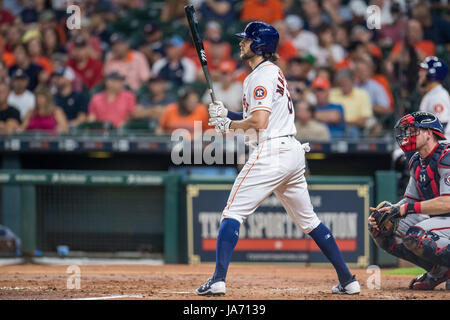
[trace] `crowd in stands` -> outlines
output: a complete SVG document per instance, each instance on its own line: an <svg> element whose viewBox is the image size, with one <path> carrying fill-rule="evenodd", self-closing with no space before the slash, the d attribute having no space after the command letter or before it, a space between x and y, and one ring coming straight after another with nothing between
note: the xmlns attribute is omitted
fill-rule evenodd
<svg viewBox="0 0 450 320"><path fill-rule="evenodd" d="M192 44L184 11L184 5L192 4L196 7L216 96L232 111L242 111L242 83L251 70L239 57L239 40L233 34L243 30L249 21L260 20L273 24L280 34L277 63L285 75L295 107L298 139L324 141L347 138L383 137L402 113L416 111L421 97L417 84L418 63L427 56L435 55L450 62L450 2L437 0L190 0L88 0L82 1L0 0L0 134L10 134L39 130L62 133L91 128L138 130L159 134L168 134L179 128L193 130L195 121L202 121L204 130L209 128L207 106L211 100L196 52ZM78 5L81 13L79 28L69 29L66 24L71 14L66 12L68 3ZM374 4L380 8L380 28L369 29L367 23L367 7Z"/></svg>

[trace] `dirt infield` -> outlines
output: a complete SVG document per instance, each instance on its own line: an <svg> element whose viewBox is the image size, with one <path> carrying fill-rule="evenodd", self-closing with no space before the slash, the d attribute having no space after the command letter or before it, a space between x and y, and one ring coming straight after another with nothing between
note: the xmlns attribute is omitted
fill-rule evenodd
<svg viewBox="0 0 450 320"><path fill-rule="evenodd" d="M171 299L217 299L196 296L193 291L213 273L214 265L165 265L157 266L113 265L80 265L80 289L67 289L68 278L71 274L67 273L68 266L42 265L16 265L0 266L0 299L156 299L160 300ZM219 299L286 299L292 300L305 299L378 299L388 300L397 299L419 299L450 300L450 293L442 284L433 291L419 292L408 290L407 286L413 276L401 275L381 275L381 290L369 290L365 284L369 276L365 269L352 270L360 281L362 288L361 294L357 296L340 296L330 294L331 288L336 282L335 270L323 268L311 268L289 265L276 266L268 265L231 265L227 282L227 295ZM77 283L69 280L72 284Z"/></svg>

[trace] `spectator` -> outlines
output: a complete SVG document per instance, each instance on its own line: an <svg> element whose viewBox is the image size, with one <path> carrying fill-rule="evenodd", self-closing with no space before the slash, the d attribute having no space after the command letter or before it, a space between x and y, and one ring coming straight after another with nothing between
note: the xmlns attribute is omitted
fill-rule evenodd
<svg viewBox="0 0 450 320"><path fill-rule="evenodd" d="M0 26L9 25L11 25L14 21L14 17L12 13L4 7L3 2L3 0L1 0L0 3Z"/></svg>
<svg viewBox="0 0 450 320"><path fill-rule="evenodd" d="M177 103L170 104L166 109L160 119L160 126L157 133L161 133L165 132L170 134L177 129L187 129L193 138L195 122L201 122L201 127L203 131L212 128L208 125L209 119L208 111L205 105L199 103L199 98L197 93L191 90L187 90L181 94Z"/></svg>
<svg viewBox="0 0 450 320"><path fill-rule="evenodd" d="M227 109L236 112L242 112L242 84L235 80L235 63L228 61L223 61L219 67L220 75L217 82L213 82L213 86L217 100L219 100L223 102ZM202 102L207 104L211 103L211 99L209 91L207 89L202 98Z"/></svg>
<svg viewBox="0 0 450 320"><path fill-rule="evenodd" d="M334 42L342 47L342 48L347 49L350 43L349 34L347 27L347 25L341 24L342 25L338 25L333 28L333 32Z"/></svg>
<svg viewBox="0 0 450 320"><path fill-rule="evenodd" d="M199 11L203 19L207 20L211 20L222 21L225 25L229 25L235 23L236 17L233 6L233 0L204 0L201 4L198 11Z"/></svg>
<svg viewBox="0 0 450 320"><path fill-rule="evenodd" d="M168 92L168 83L163 77L158 76L150 79L148 85L148 93L139 98L137 107L134 113L133 112L133 117L138 119L143 118L150 118L159 119L166 108L169 104L175 102L176 98Z"/></svg>
<svg viewBox="0 0 450 320"><path fill-rule="evenodd" d="M209 21L206 25L205 29L204 46L205 51L208 61L208 65L213 81L217 79L219 65L223 61L232 61L231 54L231 45L222 38L222 27L215 21ZM191 59L195 64L197 68L197 78L204 82L204 76L201 67L197 52L191 41L189 41L184 43L184 51L183 56Z"/></svg>
<svg viewBox="0 0 450 320"><path fill-rule="evenodd" d="M46 10L40 15L39 20L40 29L43 30L49 29L54 31L56 33L57 37L57 41L61 46L65 46L67 41L66 31L67 31L66 25L62 23L59 23L53 10ZM66 11L66 8L64 8L64 11ZM53 3L55 2L54 0Z"/></svg>
<svg viewBox="0 0 450 320"><path fill-rule="evenodd" d="M282 2L279 0L244 0L240 18L244 22L257 20L266 22L272 24L277 21L284 19L284 11Z"/></svg>
<svg viewBox="0 0 450 320"><path fill-rule="evenodd" d="M24 34L23 41L26 46L28 54L32 62L33 62L37 65L42 67L42 68L49 77L53 72L51 62L48 58L43 55L43 53L40 30L36 29L32 29Z"/></svg>
<svg viewBox="0 0 450 320"><path fill-rule="evenodd" d="M301 2L303 11L305 15L305 29L313 32L317 32L320 27L325 24L330 24L331 22L330 18L320 9L319 3L315 0L302 0Z"/></svg>
<svg viewBox="0 0 450 320"><path fill-rule="evenodd" d="M45 28L42 32L42 52L45 57L52 57L52 55L56 53L61 52L63 53L64 51L59 41L58 35L55 29L49 28Z"/></svg>
<svg viewBox="0 0 450 320"><path fill-rule="evenodd" d="M405 37L408 23L408 18L401 12L400 5L396 2L391 5L391 14L393 21L389 24L382 25L380 30L377 31L376 36L377 41L380 46L387 48L392 47L396 43L403 41Z"/></svg>
<svg viewBox="0 0 450 320"><path fill-rule="evenodd" d="M345 124L344 111L342 105L338 104L333 104L329 102L329 97L330 83L327 78L318 76L313 82L312 86L316 99L315 114L314 118L318 121L327 124L330 133L331 139L340 139L344 138L345 132Z"/></svg>
<svg viewBox="0 0 450 320"><path fill-rule="evenodd" d="M350 9L347 5L342 5L342 1L338 0L322 0L322 6L324 10L326 15L333 25L339 25L345 23L349 23L352 19L352 13Z"/></svg>
<svg viewBox="0 0 450 320"><path fill-rule="evenodd" d="M356 61L361 60L370 59L370 54L367 47L363 42L359 41L352 41L349 46L348 49L348 53L346 57L340 62L336 64L335 63L334 70L338 71L342 69L348 68L349 69L354 70Z"/></svg>
<svg viewBox="0 0 450 320"><path fill-rule="evenodd" d="M279 34L278 54L280 58L278 62L278 66L284 71L286 71L286 66L290 59L298 56L298 51L291 39L288 30L284 21L280 19L280 21L274 23L273 25L277 30Z"/></svg>
<svg viewBox="0 0 450 320"><path fill-rule="evenodd" d="M27 112L20 127L20 131L28 130L27 131L37 130L54 131L58 133L66 133L69 129L66 116L61 108L55 106L52 94L49 89L40 86L35 89L36 102L36 106Z"/></svg>
<svg viewBox="0 0 450 320"><path fill-rule="evenodd" d="M289 62L287 67L286 80L287 80L291 97L295 101L299 101L303 99L307 99L309 92L309 87L312 80L315 76L315 72L313 67L314 63L314 59L310 55L305 57L300 57L292 58ZM308 101L313 102L309 98Z"/></svg>
<svg viewBox="0 0 450 320"><path fill-rule="evenodd" d="M432 41L423 39L423 30L421 24L416 20L412 19L408 21L407 37L406 40L409 46L414 47L419 61L423 60L427 56L435 56L435 46ZM404 58L404 46L403 42L397 42L393 48L390 54L389 59L393 61L397 61Z"/></svg>
<svg viewBox="0 0 450 320"><path fill-rule="evenodd" d="M163 33L161 29L157 25L153 24L148 24L144 26L144 34L145 32L144 42L140 45L139 49L146 57L148 61L150 66L153 66L153 64L164 56L165 56L164 47L162 40Z"/></svg>
<svg viewBox="0 0 450 320"><path fill-rule="evenodd" d="M8 104L13 107L19 110L22 120L29 111L35 107L35 95L31 91L27 89L29 81L28 75L21 69L17 69L12 75L12 90L9 95L8 100Z"/></svg>
<svg viewBox="0 0 450 320"><path fill-rule="evenodd" d="M390 102L387 94L384 88L377 82L372 79L374 66L371 61L365 61L361 60L356 62L355 69L355 79L356 87L365 90L369 95L374 115L382 115L391 114L393 110L390 109Z"/></svg>
<svg viewBox="0 0 450 320"><path fill-rule="evenodd" d="M364 90L354 87L354 76L352 71L348 69L341 69L336 75L336 80L338 87L330 90L330 102L334 104L339 104L343 106L344 110L344 117L347 125L346 129L349 136L353 138L358 138L360 135L360 130L366 129L366 123L373 115L372 107L369 95Z"/></svg>
<svg viewBox="0 0 450 320"><path fill-rule="evenodd" d="M145 57L141 52L131 49L125 36L116 33L111 36L112 51L107 56L104 68L104 73L117 72L125 77L125 82L131 90L136 91L141 87L144 82L148 81L151 75L148 63Z"/></svg>
<svg viewBox="0 0 450 320"><path fill-rule="evenodd" d="M315 55L318 50L318 38L314 33L304 29L304 21L299 16L295 15L290 15L286 17L285 22L288 29L292 38L292 42L298 50L300 55L310 54Z"/></svg>
<svg viewBox="0 0 450 320"><path fill-rule="evenodd" d="M54 73L54 79L56 83L57 92L54 95L55 104L63 110L67 118L70 127L75 127L86 121L88 100L85 94L74 92L72 88L73 84L72 83L75 79L74 71L69 67L62 67Z"/></svg>
<svg viewBox="0 0 450 320"><path fill-rule="evenodd" d="M315 110L313 106L309 105L306 101L300 101L295 104L295 115L296 119L295 123L297 131L296 138L300 141L307 141L311 140L316 141L330 141L330 133L328 127L324 124L314 119Z"/></svg>
<svg viewBox="0 0 450 320"><path fill-rule="evenodd" d="M16 131L19 127L21 120L20 113L17 109L13 107L8 104L9 88L7 84L0 82L0 134L10 134Z"/></svg>
<svg viewBox="0 0 450 320"><path fill-rule="evenodd" d="M165 42L166 57L159 60L153 65L152 72L155 75L159 75L168 81L169 81L176 87L180 87L184 84L194 82L196 78L196 72L197 70L195 64L189 58L183 57L183 41L179 36L174 36Z"/></svg>
<svg viewBox="0 0 450 320"><path fill-rule="evenodd" d="M339 45L334 43L333 38L333 32L331 26L327 25L323 25L318 29L319 45L318 50L315 56L316 58L316 66L320 67L325 66L334 68L335 64L340 63L345 57L345 50Z"/></svg>
<svg viewBox="0 0 450 320"><path fill-rule="evenodd" d="M373 56L379 59L382 59L382 52L378 46L374 43L372 41L373 33L364 26L363 26L358 25L353 27L351 36L351 40L354 41L358 41L365 45L366 46L366 50Z"/></svg>
<svg viewBox="0 0 450 320"><path fill-rule="evenodd" d="M77 75L81 78L85 87L89 90L93 89L98 84L103 81L103 63L99 60L92 58L89 53L89 49L87 41L82 37L76 37L74 40L74 45L71 56L72 56L67 63L68 66L74 70Z"/></svg>
<svg viewBox="0 0 450 320"><path fill-rule="evenodd" d="M134 93L124 89L124 77L116 71L105 75L105 90L94 95L91 99L88 109L88 121L92 122L97 121L110 122L117 128L122 126L131 118L136 106L136 98Z"/></svg>
<svg viewBox="0 0 450 320"><path fill-rule="evenodd" d="M9 26L9 27L5 36L6 43L5 44L5 52L10 53L12 53L15 47L18 45L22 44L22 25L20 24L16 24ZM14 56L13 54L12 59L5 60L5 56L2 57L8 67L12 66L15 62L14 60Z"/></svg>
<svg viewBox="0 0 450 320"><path fill-rule="evenodd" d="M0 60L0 83L4 83L10 85L11 81L8 71L8 69L4 61Z"/></svg>
<svg viewBox="0 0 450 320"><path fill-rule="evenodd" d="M89 27L91 31L91 34L99 39L102 50L104 53L109 47L109 43L111 35L108 30L106 20L105 22L104 12L96 8L91 12L90 17L90 23Z"/></svg>
<svg viewBox="0 0 450 320"><path fill-rule="evenodd" d="M162 7L160 18L162 22L172 22L178 20L183 20L185 19L185 15L184 6L187 5L187 1L173 0L165 0L165 2L163 8Z"/></svg>
<svg viewBox="0 0 450 320"><path fill-rule="evenodd" d="M430 6L429 2L423 1L418 1L413 8L412 12L413 18L417 20L421 25L423 30L423 39L432 41L435 45L442 44L450 44L450 22L447 20L437 15L432 15L430 10Z"/></svg>
<svg viewBox="0 0 450 320"><path fill-rule="evenodd" d="M39 78L40 74L43 70L43 68L33 63L28 55L27 51L24 45L19 44L14 48L14 52L15 64L8 69L11 77L17 69L21 69L27 74L28 78L28 85L27 89L31 91L35 89L39 82Z"/></svg>

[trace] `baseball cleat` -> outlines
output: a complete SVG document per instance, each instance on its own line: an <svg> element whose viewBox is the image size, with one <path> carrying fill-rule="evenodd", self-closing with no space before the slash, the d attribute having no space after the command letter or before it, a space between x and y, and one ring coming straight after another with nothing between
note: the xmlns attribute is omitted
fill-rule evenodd
<svg viewBox="0 0 450 320"><path fill-rule="evenodd" d="M448 280L450 277L450 271L447 271L442 277L438 278L434 278L432 277L427 273L422 274L417 277L410 282L409 288L413 290L432 290L437 286L442 283L447 281L446 285L446 289L448 284Z"/></svg>
<svg viewBox="0 0 450 320"><path fill-rule="evenodd" d="M197 295L206 296L221 296L225 295L226 291L226 289L225 282L223 281L212 282L212 279L209 279L208 281L197 289L196 288L195 292Z"/></svg>
<svg viewBox="0 0 450 320"><path fill-rule="evenodd" d="M340 284L340 283L332 288L332 293L335 294L347 294L351 295L360 293L360 286L359 282L355 279L355 276L351 276L353 277L345 284Z"/></svg>

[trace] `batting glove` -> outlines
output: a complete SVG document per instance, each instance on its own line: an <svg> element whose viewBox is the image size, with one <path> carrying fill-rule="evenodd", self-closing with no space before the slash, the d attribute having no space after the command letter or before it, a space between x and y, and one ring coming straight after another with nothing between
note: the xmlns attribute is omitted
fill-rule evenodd
<svg viewBox="0 0 450 320"><path fill-rule="evenodd" d="M211 126L215 126L215 129L220 132L229 132L230 130L230 125L232 121L232 120L228 118L224 118L218 117L216 118L210 118L209 121L209 125Z"/></svg>
<svg viewBox="0 0 450 320"><path fill-rule="evenodd" d="M223 118L227 117L228 111L225 107L223 103L220 101L214 101L214 103L209 104L209 106L208 111L211 118L215 118L219 117Z"/></svg>

